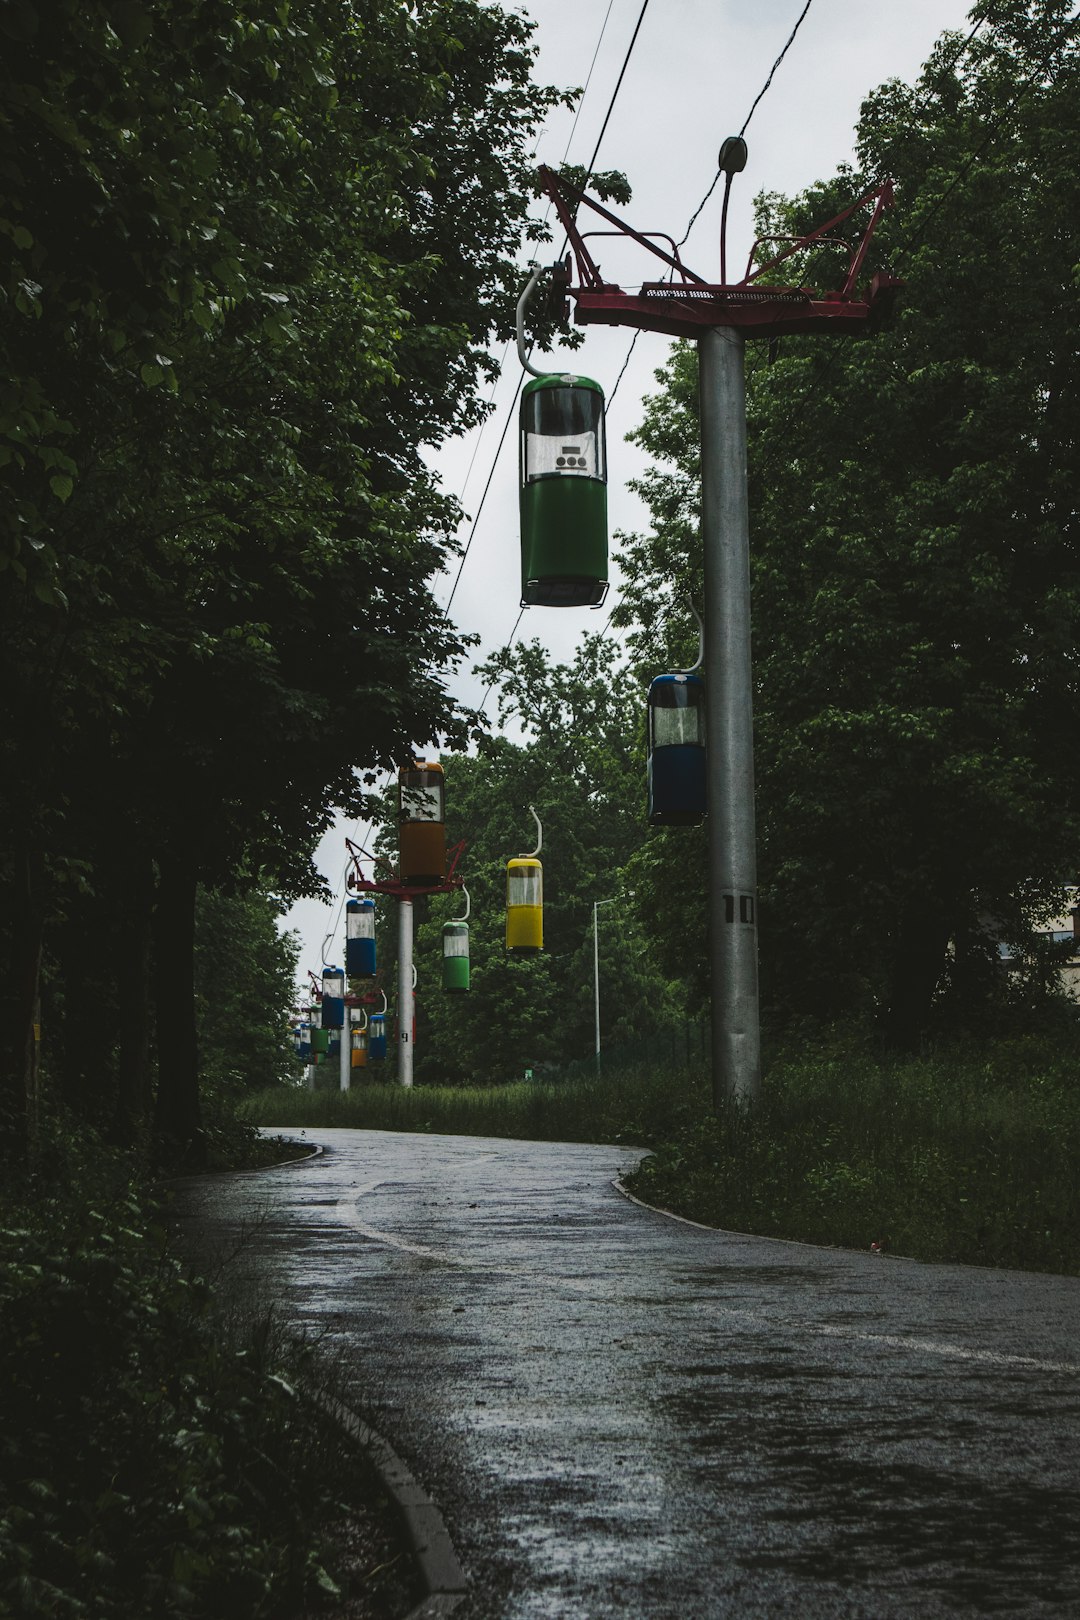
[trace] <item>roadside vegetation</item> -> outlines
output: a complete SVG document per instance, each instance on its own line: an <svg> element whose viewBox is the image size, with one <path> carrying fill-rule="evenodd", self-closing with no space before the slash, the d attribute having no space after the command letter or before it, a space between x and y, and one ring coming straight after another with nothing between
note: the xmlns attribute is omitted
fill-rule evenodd
<svg viewBox="0 0 1080 1620"><path fill-rule="evenodd" d="M232 1325L168 1249L155 1175L256 1163L264 1152L232 1118L318 1129L333 1124L619 1142L652 1150L629 1183L645 1200L727 1228L939 1258L1080 1272L1074 1029L1051 1003L1062 955L1038 950L1074 898L1080 837L1080 567L1077 552L1080 374L1076 281L1080 56L1067 0L995 0L968 39L943 38L918 82L870 92L849 169L789 200L762 192L762 235L798 233L889 172L899 199L875 239L906 289L884 330L821 361L814 339L793 335L748 368L750 498L754 512L755 717L763 1003L770 1019L843 1022L859 1036L806 1035L771 1053L765 1102L753 1118L713 1116L702 1064L677 1059L678 1039L707 1001L704 831L645 825L642 693L658 670L687 668L698 642L687 601L701 598L698 389L693 345L674 347L634 439L649 457L642 533L621 538L616 637L584 637L571 667L554 665L540 641L506 646L478 667L499 705L491 735L450 689L469 642L438 605L433 585L455 553L461 503L431 475L431 451L478 425L540 224L533 207L535 136L565 93L532 82L531 24L493 3L309 5L286 21L178 0L112 7L61 0L46 30L28 3L2 8L0 346L6 388L0 438L0 1616L299 1616L347 1600L356 1616L372 1570L403 1561L357 1529L379 1493L309 1400L327 1369L265 1321ZM348 1097L302 1090L288 1032L299 963L277 924L289 901L326 890L310 857L337 812L362 821L386 809L372 784L437 739L447 748L448 823L471 895L472 994L421 999L415 1091L369 1084ZM547 951L512 961L501 940L504 862L532 834L531 805L543 820ZM417 961L435 961L457 894L417 905ZM561 1067L591 1052L597 966L606 1041L628 1043L637 1061ZM382 986L393 985L395 938L381 909Z"/></svg>
<svg viewBox="0 0 1080 1620"><path fill-rule="evenodd" d="M6 1188L0 1212L0 1614L66 1620L77 1617L242 1616L252 1620L340 1611L384 1620L409 1608L411 1564L391 1508L365 1458L319 1410L314 1397L334 1379L315 1347L286 1338L269 1314L225 1320L210 1282L186 1269L172 1254L167 1232L167 1201L132 1175L130 1162L87 1133L75 1134L47 1124L36 1169L26 1182Z"/></svg>
<svg viewBox="0 0 1080 1620"><path fill-rule="evenodd" d="M1015 1035L983 1045L944 1045L929 1057L883 1058L853 1035L817 1039L773 1054L762 1105L752 1117L734 1111L714 1115L704 1067L608 1061L599 1077L583 1066L558 1079L481 1088L365 1084L347 1094L280 1088L250 1097L243 1107L248 1117L275 1128L340 1126L625 1143L652 1150L625 1182L644 1201L711 1225L778 1237L894 1253L925 1259L1080 1274L1080 1191L1074 1170L1080 1156L1080 1097L1075 1084L1075 1033L1071 1023L1058 1033Z"/></svg>

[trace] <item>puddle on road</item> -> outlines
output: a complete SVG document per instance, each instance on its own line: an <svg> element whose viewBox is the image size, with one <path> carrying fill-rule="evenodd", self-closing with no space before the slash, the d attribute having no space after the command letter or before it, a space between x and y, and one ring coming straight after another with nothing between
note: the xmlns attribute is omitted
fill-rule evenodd
<svg viewBox="0 0 1080 1620"><path fill-rule="evenodd" d="M738 1552L740 1567L816 1579L888 1585L892 1571L904 1588L964 1602L980 1615L1006 1610L1036 1613L1041 1602L1076 1603L1080 1598L1080 1495L1074 1491L1058 1492L1012 1479L989 1487L970 1475L911 1465L879 1465L823 1453L810 1461L803 1453L801 1465L753 1490L762 1507L762 1546Z"/></svg>
<svg viewBox="0 0 1080 1620"><path fill-rule="evenodd" d="M787 1265L763 1266L744 1266L720 1263L709 1263L686 1269L674 1269L669 1274L674 1281L692 1286L705 1284L726 1286L733 1283L745 1286L769 1286L796 1282L816 1288L826 1287L835 1292L836 1279L819 1268L802 1267Z"/></svg>

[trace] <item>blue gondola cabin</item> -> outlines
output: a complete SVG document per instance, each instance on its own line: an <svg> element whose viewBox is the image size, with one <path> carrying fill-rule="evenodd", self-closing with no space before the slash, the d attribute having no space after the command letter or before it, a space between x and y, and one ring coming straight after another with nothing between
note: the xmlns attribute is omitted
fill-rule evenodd
<svg viewBox="0 0 1080 1620"><path fill-rule="evenodd" d="M321 1024L323 1029L340 1030L345 1022L345 972L339 967L327 967L322 975Z"/></svg>
<svg viewBox="0 0 1080 1620"><path fill-rule="evenodd" d="M375 906L374 900L348 900L346 907L346 974L349 979L375 978L376 972Z"/></svg>
<svg viewBox="0 0 1080 1620"><path fill-rule="evenodd" d="M657 676L650 685L648 695L648 821L653 826L686 826L700 824L706 814L705 691L703 680L691 673L676 673Z"/></svg>

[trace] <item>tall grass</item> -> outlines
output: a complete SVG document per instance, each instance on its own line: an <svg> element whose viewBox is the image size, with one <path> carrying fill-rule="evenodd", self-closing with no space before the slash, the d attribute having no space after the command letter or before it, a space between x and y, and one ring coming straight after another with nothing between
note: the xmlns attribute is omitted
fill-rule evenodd
<svg viewBox="0 0 1080 1620"><path fill-rule="evenodd" d="M605 1071L599 1077L585 1067L558 1080L509 1084L495 1087L416 1087L408 1090L396 1085L366 1082L347 1093L278 1088L252 1097L244 1104L243 1116L270 1128L332 1126L554 1140L650 1144L678 1125L703 1118L705 1103L701 1072L658 1072L641 1063Z"/></svg>
<svg viewBox="0 0 1080 1620"><path fill-rule="evenodd" d="M884 1060L853 1044L783 1052L769 1066L762 1104L751 1114L713 1109L704 1069L609 1064L599 1076L583 1069L556 1082L477 1089L366 1085L349 1094L276 1091L251 1100L248 1115L270 1126L352 1125L372 1128L639 1144L654 1151L628 1179L632 1190L647 1201L708 1224L800 1240L889 1251L930 1259L1080 1273L1080 1090L1071 1040L1025 1037L904 1062Z"/></svg>
<svg viewBox="0 0 1080 1620"><path fill-rule="evenodd" d="M672 1134L630 1179L639 1197L707 1223L806 1241L884 1250L920 1258L1080 1273L1080 1191L1076 1177L1080 1145L1080 1099L1072 1050L1030 1039L1003 1042L981 1053L955 1051L912 1062L885 1062L855 1055L790 1057L771 1068L762 1106L750 1117L729 1110Z"/></svg>

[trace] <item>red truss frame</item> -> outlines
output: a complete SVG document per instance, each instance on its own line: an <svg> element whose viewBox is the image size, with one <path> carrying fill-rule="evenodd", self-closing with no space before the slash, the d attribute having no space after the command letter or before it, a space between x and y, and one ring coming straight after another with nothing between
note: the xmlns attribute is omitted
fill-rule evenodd
<svg viewBox="0 0 1080 1620"><path fill-rule="evenodd" d="M547 167L540 166L540 181L555 207L575 256L579 286L569 286L569 254L566 261L565 290L576 301L576 322L632 326L684 338L698 338L703 329L721 326L744 327L748 336L771 337L824 330L856 332L891 304L902 281L881 271L874 275L868 291L859 294L856 287L875 227L884 209L893 204L893 184L889 179L823 225L801 237L759 239L752 248L746 275L738 283L710 283L682 263L675 243L666 233L637 231ZM824 292L794 283L757 285L796 253L816 243L838 243L829 233L871 202L874 210L857 247L842 243L850 253L847 273L842 287ZM629 237L667 265L672 273L668 280L642 283L636 294L604 280L586 242L589 234ZM583 204L616 229L582 234L574 216ZM761 240L787 242L785 249L756 270L750 268ZM671 244L671 253L657 245L656 237Z"/></svg>
<svg viewBox="0 0 1080 1620"><path fill-rule="evenodd" d="M347 837L345 841L354 869L347 874L346 886L349 890L367 893L380 893L400 900L422 895L460 891L464 886L464 879L453 874L465 847L465 840L460 841L449 849L450 863L447 876L441 883L428 885L406 884L397 876L380 879L365 879L360 865L361 854L370 860L374 868L377 858L355 845Z"/></svg>

